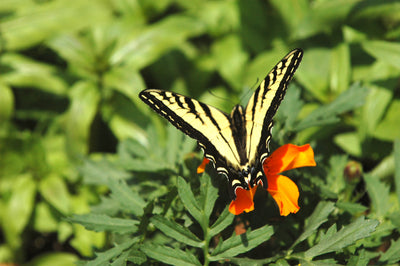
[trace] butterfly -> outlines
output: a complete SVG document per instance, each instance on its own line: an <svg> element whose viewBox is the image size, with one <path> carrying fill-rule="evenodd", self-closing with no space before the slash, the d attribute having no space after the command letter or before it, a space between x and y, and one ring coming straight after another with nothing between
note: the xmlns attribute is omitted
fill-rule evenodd
<svg viewBox="0 0 400 266"><path fill-rule="evenodd" d="M247 190L251 187L261 184L266 190L268 185L263 169L263 162L270 155L269 145L273 123L273 118L286 92L287 87L302 59L303 53L302 49L295 49L288 54L272 69L254 92L245 109L240 104L234 107L230 114L221 111L216 108L191 98L173 92L155 89L147 89L140 92L139 97L160 115L164 117L174 126L190 137L196 139L206 158L212 162L218 173L225 175L230 185L229 192L232 200L236 199L236 189L240 187Z"/></svg>

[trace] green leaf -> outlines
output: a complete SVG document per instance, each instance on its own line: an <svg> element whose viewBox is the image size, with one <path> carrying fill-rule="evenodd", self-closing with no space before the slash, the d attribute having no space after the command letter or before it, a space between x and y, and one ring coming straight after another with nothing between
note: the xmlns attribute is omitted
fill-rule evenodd
<svg viewBox="0 0 400 266"><path fill-rule="evenodd" d="M389 202L390 202L389 193L390 187L381 181L377 176L373 176L370 174L366 174L363 176L365 183L366 181L367 192L372 202L372 207L374 211L374 215L379 218L383 218L387 213L390 207Z"/></svg>
<svg viewBox="0 0 400 266"><path fill-rule="evenodd" d="M348 133L343 133L335 135L333 140L336 145L337 145L342 149L349 154L357 157L362 156L362 140L357 132L346 132Z"/></svg>
<svg viewBox="0 0 400 266"><path fill-rule="evenodd" d="M394 161L398 163L395 163L395 169L394 180L397 198L400 203L400 163L400 140L396 140L394 143Z"/></svg>
<svg viewBox="0 0 400 266"><path fill-rule="evenodd" d="M193 254L188 252L185 252L179 249L175 249L165 246L150 244L144 244L140 249L148 256L159 261L163 263L174 265L202 265Z"/></svg>
<svg viewBox="0 0 400 266"><path fill-rule="evenodd" d="M287 130L290 131L295 127L296 120L301 110L305 103L300 99L300 89L295 85L291 84L289 89L287 91L284 99L275 117L276 121L284 121L284 125Z"/></svg>
<svg viewBox="0 0 400 266"><path fill-rule="evenodd" d="M400 260L400 239L399 239L396 241L392 240L389 249L384 253L383 253L379 259L379 261L383 264L389 264L398 263Z"/></svg>
<svg viewBox="0 0 400 266"><path fill-rule="evenodd" d="M33 212L37 186L32 176L28 174L19 175L14 177L14 183L12 188L10 197L6 203L5 208L2 219L2 226L4 231L5 237L8 243L12 247L17 247L20 243L18 242L22 239L18 239L24 230L28 223L32 213Z"/></svg>
<svg viewBox="0 0 400 266"><path fill-rule="evenodd" d="M323 48L316 48L312 49L308 49L295 76L296 81L298 81L311 93L318 99L323 102L327 102L327 95L329 76L331 56L330 50Z"/></svg>
<svg viewBox="0 0 400 266"><path fill-rule="evenodd" d="M138 242L139 238L134 238L132 239L127 241L112 248L111 248L104 252L97 252L96 254L96 258L88 262L84 265L88 266L92 266L109 264L113 258L115 258L121 255L124 251L128 249L133 245Z"/></svg>
<svg viewBox="0 0 400 266"><path fill-rule="evenodd" d="M14 96L10 87L0 82L0 124L1 124L9 119L14 111Z"/></svg>
<svg viewBox="0 0 400 266"><path fill-rule="evenodd" d="M368 253L364 250L366 249L362 249L356 254L351 256L347 265L352 266L367 266L371 260L373 258L378 256L378 253Z"/></svg>
<svg viewBox="0 0 400 266"><path fill-rule="evenodd" d="M236 89L242 89L241 87L243 76L243 66L246 65L249 55L245 51L242 46L241 39L240 41L239 36L233 34L217 40L212 47L212 52L216 61L217 69L220 73L223 78L230 84L230 86Z"/></svg>
<svg viewBox="0 0 400 266"><path fill-rule="evenodd" d="M341 94L332 102L315 110L311 113L299 123L295 129L297 131L299 131L312 126L320 126L333 123L338 121L337 115L354 109L363 105L366 97L369 92L369 90L362 86L358 84L353 84L349 89L345 91Z"/></svg>
<svg viewBox="0 0 400 266"><path fill-rule="evenodd" d="M223 212L219 215L218 219L214 222L209 231L209 236L211 237L216 235L226 228L227 227L232 224L232 222L235 217L236 216L229 212L229 206L226 206L226 207Z"/></svg>
<svg viewBox="0 0 400 266"><path fill-rule="evenodd" d="M373 136L376 130L378 124L382 121L382 117L383 117L388 107L392 100L393 92L385 88L380 86L370 85L370 92L367 97L365 104L362 109L361 121L358 128L362 135Z"/></svg>
<svg viewBox="0 0 400 266"><path fill-rule="evenodd" d="M65 215L70 214L71 208L70 196L65 182L62 177L54 174L47 176L40 181L39 190L41 194L56 210Z"/></svg>
<svg viewBox="0 0 400 266"><path fill-rule="evenodd" d="M132 64L137 69L141 69L154 61L172 48L179 48L185 42L187 38L203 33L204 29L204 25L198 20L192 17L180 15L175 15L166 18L145 28L140 34L135 34L135 36L125 36L120 39L121 43L111 58L111 64L117 65L123 62L127 64Z"/></svg>
<svg viewBox="0 0 400 266"><path fill-rule="evenodd" d="M34 88L43 91L59 95L64 95L67 90L67 83L57 75L57 68L51 65L36 61L24 56L12 53L7 53L2 56L2 64L13 70L4 72L1 79L6 83L12 86L21 87Z"/></svg>
<svg viewBox="0 0 400 266"><path fill-rule="evenodd" d="M385 116L382 121L378 125L375 131L374 132L373 136L379 139L388 141L392 141L400 138L400 116L398 115L398 111L400 107L400 100L393 100L388 109Z"/></svg>
<svg viewBox="0 0 400 266"><path fill-rule="evenodd" d="M78 82L70 90L70 98L71 102L66 119L66 127L67 147L69 154L75 156L85 154L88 152L88 146L90 134L90 128L95 117L100 99L100 95L97 87L94 83L88 82Z"/></svg>
<svg viewBox="0 0 400 266"><path fill-rule="evenodd" d="M79 168L80 172L84 177L85 184L98 185L107 185L110 179L126 179L132 176L125 171L117 167L111 162L107 160L103 160L95 161L86 159L88 160L84 160L83 165Z"/></svg>
<svg viewBox="0 0 400 266"><path fill-rule="evenodd" d="M326 183L327 187L331 191L337 194L339 194L345 189L347 184L346 185L345 178L343 172L348 162L348 156L344 155L332 155L330 159L329 160L329 170Z"/></svg>
<svg viewBox="0 0 400 266"><path fill-rule="evenodd" d="M350 51L348 43L342 43L336 46L332 52L330 74L330 88L334 94L334 95L338 95L348 89L349 83L350 83L351 73Z"/></svg>
<svg viewBox="0 0 400 266"><path fill-rule="evenodd" d="M128 186L124 180L120 180L113 178L109 178L109 182L108 185L111 191L111 198L119 202L121 206L126 210L132 212L134 215L139 216L143 215L143 209L146 204L139 194L135 192Z"/></svg>
<svg viewBox="0 0 400 266"><path fill-rule="evenodd" d="M104 86L112 88L117 91L129 98L134 104L139 104L140 100L138 96L140 91L146 88L145 83L142 77L139 72L132 71L132 68L124 65L125 66L114 67L104 75Z"/></svg>
<svg viewBox="0 0 400 266"><path fill-rule="evenodd" d="M131 250L129 254L128 260L136 265L140 265L144 263L147 259L146 255L142 252L138 250Z"/></svg>
<svg viewBox="0 0 400 266"><path fill-rule="evenodd" d="M138 221L129 219L115 218L106 215L98 214L86 214L82 215L74 215L67 220L74 223L78 223L85 227L86 229L91 230L96 232L107 231L123 234L121 233L132 233L137 231L137 226L139 223Z"/></svg>
<svg viewBox="0 0 400 266"><path fill-rule="evenodd" d="M217 200L218 196L218 189L213 186L210 176L207 174L203 174L200 178L200 193L199 202L207 220L208 221L212 212L214 207L215 201ZM209 226L207 221L207 225L203 225L205 226Z"/></svg>
<svg viewBox="0 0 400 266"><path fill-rule="evenodd" d="M253 231L249 232L239 235L235 235L222 242L222 244L217 247L212 253L210 259L212 261L214 261L229 258L248 251L254 248L262 243L266 241L273 235L274 231L272 226L267 225Z"/></svg>
<svg viewBox="0 0 400 266"><path fill-rule="evenodd" d="M66 266L74 265L75 262L79 259L77 255L65 252L51 252L53 253L49 253L35 257L32 261L29 262L29 265L34 266L49 266L53 265Z"/></svg>
<svg viewBox="0 0 400 266"><path fill-rule="evenodd" d="M202 247L204 244L201 240L188 229L187 228L180 225L175 222L169 220L162 216L158 215L154 216L149 220L154 224L155 228L156 227L168 236L188 245L196 247Z"/></svg>
<svg viewBox="0 0 400 266"><path fill-rule="evenodd" d="M186 208L189 212L196 220L200 222L203 221L204 216L197 202L191 189L189 185L182 177L178 177L177 180L178 193L182 201Z"/></svg>
<svg viewBox="0 0 400 266"><path fill-rule="evenodd" d="M2 30L2 37L6 45L2 49L13 50L22 49L30 47L56 34L62 34L62 32L69 32L75 30L79 30L91 25L95 25L99 23L104 23L111 16L111 8L102 1L91 2L75 0L70 1L58 0L59 1L40 2L36 5L19 5L17 10L15 10L10 18L1 22L0 27ZM79 14L83 19L77 19L76 14Z"/></svg>
<svg viewBox="0 0 400 266"><path fill-rule="evenodd" d="M400 11L400 7L398 1L363 1L352 10L351 16L358 20L364 21L367 19L372 21L379 18L384 17L390 21L397 18Z"/></svg>
<svg viewBox="0 0 400 266"><path fill-rule="evenodd" d="M368 210L368 207L362 205L357 203L348 202L344 202L344 201L342 202L337 202L336 205L339 209L346 211L353 215L362 213Z"/></svg>
<svg viewBox="0 0 400 266"><path fill-rule="evenodd" d="M325 238L305 252L305 257L309 258L313 258L320 255L341 250L341 249L354 243L358 240L364 238L368 237L375 229L379 223L377 220L365 220L364 215L352 223L344 227L336 233L330 236Z"/></svg>
<svg viewBox="0 0 400 266"><path fill-rule="evenodd" d="M367 41L362 43L362 46L364 50L374 57L379 60L381 60L399 69L400 69L400 44L396 42L391 42L376 40L378 41Z"/></svg>
<svg viewBox="0 0 400 266"><path fill-rule="evenodd" d="M138 193L133 191L126 183L123 179L130 177L131 175L115 166L110 161L102 160L97 162L86 160L83 165L80 169L84 176L86 182L90 184L98 184L107 185L110 189L112 193L110 195L112 199L118 202L122 210L128 211L132 213L137 216L141 216L143 213L143 209L146 204L145 202Z"/></svg>
<svg viewBox="0 0 400 266"><path fill-rule="evenodd" d="M322 224L328 220L328 217L332 212L335 209L334 205L336 205L332 202L321 201L323 202L319 202L311 216L307 219L306 224L305 228L304 226L304 231L293 244L292 247L294 247L299 243L307 238L315 232L320 226Z"/></svg>

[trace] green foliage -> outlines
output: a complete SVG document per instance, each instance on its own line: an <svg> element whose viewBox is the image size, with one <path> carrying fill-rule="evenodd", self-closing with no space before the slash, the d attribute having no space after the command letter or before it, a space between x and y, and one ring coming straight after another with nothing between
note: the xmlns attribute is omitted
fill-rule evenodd
<svg viewBox="0 0 400 266"><path fill-rule="evenodd" d="M400 176L400 122L399 118L400 34L400 7L397 2L376 0L266 1L100 0L96 1L60 0L46 1L6 0L0 2L0 225L1 232L0 262L35 265L70 265L79 258L86 258L78 264L98 265L111 263L115 265L154 263L207 265L214 262L252 265L333 264L366 265L370 263L394 264L399 262ZM200 176L195 172L202 155L195 150L195 142L168 125L139 100L138 93L145 88L156 88L174 91L193 97L228 112L238 103L246 104L254 88L279 59L296 46L304 49L304 57L275 119L271 149L287 143L300 144L310 143L314 150L317 168L294 170L287 174L300 188L300 212L280 218L273 200L266 193L256 192L255 211L235 217L228 210L229 198L225 182L210 166L207 173Z"/></svg>

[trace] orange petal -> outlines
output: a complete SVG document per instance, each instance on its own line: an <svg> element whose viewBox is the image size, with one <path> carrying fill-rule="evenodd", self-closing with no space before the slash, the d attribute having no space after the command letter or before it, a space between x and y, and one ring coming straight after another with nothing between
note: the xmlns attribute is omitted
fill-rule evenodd
<svg viewBox="0 0 400 266"><path fill-rule="evenodd" d="M271 154L263 163L264 171L267 176L272 175L276 175L282 172L296 168L308 166L316 166L316 163L314 159L314 153L310 145L308 144L302 146L298 146L291 144L287 144L280 147Z"/></svg>
<svg viewBox="0 0 400 266"><path fill-rule="evenodd" d="M268 187L267 191L269 192L276 202L280 210L280 216L286 216L292 213L296 213L300 208L298 205L299 191L297 186L292 180L285 176L281 175L277 175L273 176L268 176Z"/></svg>
<svg viewBox="0 0 400 266"><path fill-rule="evenodd" d="M255 193L257 189L257 186L252 187L254 188L250 188L250 190L246 190L240 187L236 189L236 200L232 201L229 207L229 211L233 214L238 215L242 213L243 211L245 212L249 212L253 210L254 210L254 205L253 198Z"/></svg>
<svg viewBox="0 0 400 266"><path fill-rule="evenodd" d="M204 158L201 164L197 169L197 173L199 174L204 172L205 170L206 165L210 162L207 158Z"/></svg>

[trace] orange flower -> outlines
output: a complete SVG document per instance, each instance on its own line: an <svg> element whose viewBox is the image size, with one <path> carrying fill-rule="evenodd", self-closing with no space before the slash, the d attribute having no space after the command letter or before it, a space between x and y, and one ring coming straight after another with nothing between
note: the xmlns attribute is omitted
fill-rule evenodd
<svg viewBox="0 0 400 266"><path fill-rule="evenodd" d="M286 176L280 175L281 172L301 167L310 166L316 166L313 150L309 144L298 146L291 144L286 144L274 151L263 163L263 169L267 179L268 185L267 191L269 192L276 202L280 210L280 215L285 216L289 215L291 213L296 213L300 208L298 205L299 192L298 188L294 182ZM253 200L257 187L257 185L248 190L237 188L236 193L236 200L232 201L229 207L229 211L234 214L237 215L243 212L249 212L255 209ZM209 163L205 159L199 169L203 172L206 164Z"/></svg>

